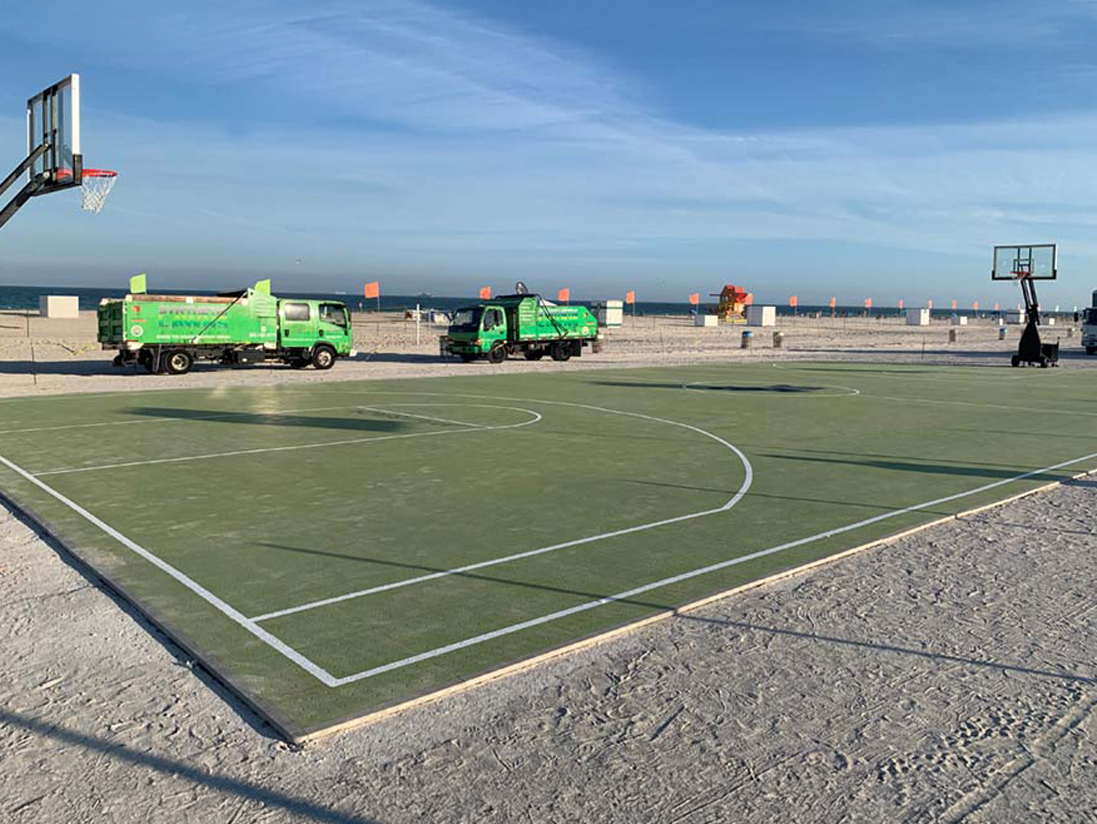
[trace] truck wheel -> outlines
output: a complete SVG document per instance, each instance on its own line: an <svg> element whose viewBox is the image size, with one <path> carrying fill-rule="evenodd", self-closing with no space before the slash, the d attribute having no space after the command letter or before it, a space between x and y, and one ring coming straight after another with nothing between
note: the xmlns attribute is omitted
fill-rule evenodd
<svg viewBox="0 0 1097 824"><path fill-rule="evenodd" d="M468 363L472 362L475 358L475 356L469 353L459 353L459 357L464 363Z"/></svg>
<svg viewBox="0 0 1097 824"><path fill-rule="evenodd" d="M162 366L169 374L180 375L188 373L191 369L194 361L192 355L184 350L174 350L161 357Z"/></svg>
<svg viewBox="0 0 1097 824"><path fill-rule="evenodd" d="M1097 354L1097 347L1088 346L1084 349L1087 355L1092 355Z"/></svg>
<svg viewBox="0 0 1097 824"><path fill-rule="evenodd" d="M336 353L330 346L324 345L319 345L313 350L312 360L313 366L318 370L325 370L329 369L334 365L336 358Z"/></svg>
<svg viewBox="0 0 1097 824"><path fill-rule="evenodd" d="M505 361L507 354L505 345L498 345L489 350L487 357L488 362L495 365L501 364Z"/></svg>
<svg viewBox="0 0 1097 824"><path fill-rule="evenodd" d="M532 361L536 361L541 359L544 355L544 351L540 349L535 350L525 350L524 355L525 359Z"/></svg>
<svg viewBox="0 0 1097 824"><path fill-rule="evenodd" d="M554 361L564 362L570 359L572 353L569 343L565 341L557 341L552 344L551 351L551 356Z"/></svg>

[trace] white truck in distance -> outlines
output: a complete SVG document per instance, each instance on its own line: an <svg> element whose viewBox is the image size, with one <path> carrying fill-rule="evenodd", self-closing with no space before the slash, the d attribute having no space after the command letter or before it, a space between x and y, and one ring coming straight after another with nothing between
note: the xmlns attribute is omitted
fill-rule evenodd
<svg viewBox="0 0 1097 824"><path fill-rule="evenodd" d="M1095 290L1092 295L1091 307L1084 310L1082 321L1082 344L1087 354L1097 354L1097 290Z"/></svg>

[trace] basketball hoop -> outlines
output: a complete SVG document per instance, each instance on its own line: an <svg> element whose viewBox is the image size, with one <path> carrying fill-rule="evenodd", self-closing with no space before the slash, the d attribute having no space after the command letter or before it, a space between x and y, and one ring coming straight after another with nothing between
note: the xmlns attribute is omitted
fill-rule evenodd
<svg viewBox="0 0 1097 824"><path fill-rule="evenodd" d="M85 168L82 173L82 183L81 187L82 201L82 208L86 211L94 213L100 212L117 179L117 172L104 169L89 169Z"/></svg>

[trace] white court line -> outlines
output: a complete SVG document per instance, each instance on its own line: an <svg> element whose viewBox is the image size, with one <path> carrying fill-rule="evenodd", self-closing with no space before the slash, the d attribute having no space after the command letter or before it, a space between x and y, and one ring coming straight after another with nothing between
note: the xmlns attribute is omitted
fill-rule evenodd
<svg viewBox="0 0 1097 824"><path fill-rule="evenodd" d="M0 430L0 435L49 431L69 430L73 429L123 425L130 426L158 423L180 423L246 416L280 417L284 415L311 412L359 408L355 406L331 406L282 410L275 412L257 410L248 412L216 413L196 416L188 418L179 417L175 418L163 417L135 420L112 421L19 429Z"/></svg>
<svg viewBox="0 0 1097 824"><path fill-rule="evenodd" d="M1011 483L1097 457L1097 452L1088 455L998 481L970 490L879 515L845 526L829 530L746 555L710 565L532 619L518 623L343 677L336 678L333 686L341 686L437 657L454 651L476 645L510 634L614 602L619 602L643 593L716 571L867 526L877 522L977 494Z"/></svg>
<svg viewBox="0 0 1097 824"><path fill-rule="evenodd" d="M357 444L369 442L443 435L452 435L464 432L479 432L518 428L541 421L541 416L531 410L508 407L489 406L488 408L501 408L524 412L533 416L530 420L517 424L494 426L487 426L472 424L465 424L469 428L463 429L389 435L273 447L267 447L169 458L155 459L73 468L51 470L35 473L36 477L96 471L150 465L279 452ZM373 410L411 417L423 417L417 415L389 410Z"/></svg>
<svg viewBox="0 0 1097 824"><path fill-rule="evenodd" d="M267 613L250 619L258 622L326 606L336 603L463 573L584 544L630 534L723 512L732 508L745 496L753 481L753 468L745 454L734 445L712 433L688 424L636 413L566 402L530 400L529 403L548 403L628 416L680 427L699 433L718 442L737 456L744 467L744 479L739 489L726 503L719 507L625 528L504 556L355 591Z"/></svg>
<svg viewBox="0 0 1097 824"><path fill-rule="evenodd" d="M0 454L0 462L60 502L124 546L167 574L217 609L223 614L328 686L337 686L332 675L262 628L182 572L127 537L85 509Z"/></svg>

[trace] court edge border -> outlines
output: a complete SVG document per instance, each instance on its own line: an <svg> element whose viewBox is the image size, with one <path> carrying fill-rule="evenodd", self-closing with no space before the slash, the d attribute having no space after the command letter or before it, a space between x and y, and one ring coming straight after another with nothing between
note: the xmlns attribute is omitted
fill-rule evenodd
<svg viewBox="0 0 1097 824"><path fill-rule="evenodd" d="M301 745L376 722L418 707L523 671L672 617L694 611L717 601L800 574L873 548L880 547L937 526L1054 489L1066 483L1097 473L1097 466L1072 475L995 501L945 516L773 574L610 629L388 706L319 727L301 727L233 678L215 655L206 652L145 602L100 570L79 550L48 525L32 508L17 501L0 486L0 501L53 543L77 564L80 571L131 606L169 641L181 649L213 678L291 744Z"/></svg>
<svg viewBox="0 0 1097 824"><path fill-rule="evenodd" d="M381 721L393 716L538 666L549 661L616 638L660 621L697 610L717 601L811 571L819 567L874 548L880 547L937 526L1052 490L1062 485L1097 473L1097 466L1064 478L988 503L930 521L792 568L709 595L676 608L662 611L638 620L624 624L527 658L362 715L348 718L323 727L309 729L292 739L292 744L303 745L336 734Z"/></svg>

